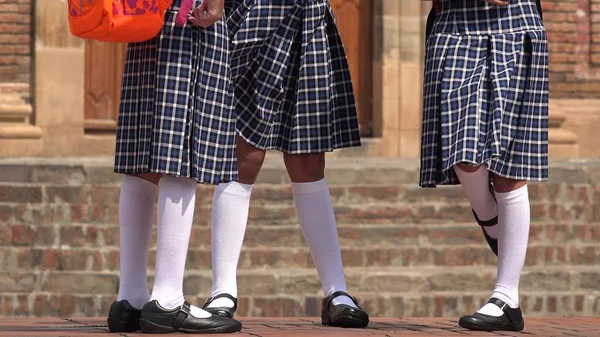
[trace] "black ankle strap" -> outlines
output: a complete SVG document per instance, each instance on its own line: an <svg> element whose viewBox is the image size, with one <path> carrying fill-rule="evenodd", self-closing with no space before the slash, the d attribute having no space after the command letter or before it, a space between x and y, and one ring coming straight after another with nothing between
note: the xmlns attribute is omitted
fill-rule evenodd
<svg viewBox="0 0 600 337"><path fill-rule="evenodd" d="M324 308L328 308L333 300L334 299L340 296L345 296L351 299L358 308L361 308L358 303L357 299L346 292L344 291L337 291L326 297L323 301L323 306Z"/></svg>
<svg viewBox="0 0 600 337"><path fill-rule="evenodd" d="M238 299L227 293L221 293L207 299L205 303L205 307L209 305L215 300L219 298L226 298L231 300L234 304L233 311L237 311Z"/></svg>
<svg viewBox="0 0 600 337"><path fill-rule="evenodd" d="M490 298L488 302L486 303L491 303L497 306L506 314L510 321L514 323L520 321L520 315L519 313L520 309L518 308L512 308L505 302L497 298Z"/></svg>
<svg viewBox="0 0 600 337"><path fill-rule="evenodd" d="M176 330L174 331L179 331L179 330L188 316L191 316L191 305L186 300L179 310L174 320L173 319L172 327Z"/></svg>
<svg viewBox="0 0 600 337"><path fill-rule="evenodd" d="M479 226L484 227L489 227L497 225L498 221L498 216L495 217L489 220L485 220L485 221L480 220L474 210L472 210L474 217Z"/></svg>

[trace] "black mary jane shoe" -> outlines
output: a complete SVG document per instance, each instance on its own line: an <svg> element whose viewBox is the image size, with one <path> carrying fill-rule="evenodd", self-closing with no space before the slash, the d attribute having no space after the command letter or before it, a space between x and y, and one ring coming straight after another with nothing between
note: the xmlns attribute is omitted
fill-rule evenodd
<svg viewBox="0 0 600 337"><path fill-rule="evenodd" d="M231 333L241 331L243 325L239 321L218 316L213 315L207 318L198 318L191 315L190 303L186 302L179 308L171 309L166 309L160 306L160 304L155 300L146 304L142 310L140 320L140 325L142 332L156 334L177 332L192 333Z"/></svg>
<svg viewBox="0 0 600 337"><path fill-rule="evenodd" d="M491 237L486 233L485 227L489 227L494 226L498 224L498 216L495 217L489 220L484 221L480 220L474 210L472 210L475 219L481 228L484 236L490 248L497 257L498 253L498 240ZM489 187L490 192L495 199L494 187L490 182Z"/></svg>
<svg viewBox="0 0 600 337"><path fill-rule="evenodd" d="M471 330L492 332L493 331L514 331L518 332L524 330L524 321L520 307L512 308L502 300L496 298L492 298L486 303L492 303L502 309L504 313L502 316L497 317L476 313L464 316L459 319L459 326Z"/></svg>
<svg viewBox="0 0 600 337"><path fill-rule="evenodd" d="M237 298L236 298L231 295L226 293L223 293L207 299L203 307L203 311L204 310L211 313L211 314L226 318L233 318L234 314L237 309L238 302ZM234 306L230 308L231 307L208 307L212 302L219 298L227 298L231 300L234 304Z"/></svg>
<svg viewBox="0 0 600 337"><path fill-rule="evenodd" d="M139 319L140 321L141 310L131 306L127 300L122 300L113 302L110 308L107 320L109 331L113 333L126 332L134 332L140 330L140 326Z"/></svg>
<svg viewBox="0 0 600 337"><path fill-rule="evenodd" d="M337 291L323 299L322 310L321 316L323 325L328 326L346 328L362 328L367 327L369 320L369 315L358 305L358 301L347 293L342 291ZM346 296L353 301L357 308L347 305L341 304L337 305L333 305L332 301L339 296Z"/></svg>

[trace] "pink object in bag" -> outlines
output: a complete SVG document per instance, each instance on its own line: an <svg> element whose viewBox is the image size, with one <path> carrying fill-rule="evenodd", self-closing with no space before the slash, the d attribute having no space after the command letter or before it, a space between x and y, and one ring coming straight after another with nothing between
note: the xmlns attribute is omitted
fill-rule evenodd
<svg viewBox="0 0 600 337"><path fill-rule="evenodd" d="M180 26L185 26L188 17L194 3L194 0L182 0L180 7L180 8L175 19L175 23Z"/></svg>

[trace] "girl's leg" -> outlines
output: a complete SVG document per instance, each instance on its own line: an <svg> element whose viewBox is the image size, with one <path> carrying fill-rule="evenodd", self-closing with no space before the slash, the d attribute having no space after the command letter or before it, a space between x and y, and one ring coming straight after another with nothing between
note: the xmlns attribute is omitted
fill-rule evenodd
<svg viewBox="0 0 600 337"><path fill-rule="evenodd" d="M166 176L161 179L159 184L158 205L157 240L156 265L154 283L151 300L156 300L164 309L174 309L182 306L184 302L183 289L184 272L194 213L197 182L195 179ZM191 306L191 315L200 318L210 317L210 314L195 306Z"/></svg>
<svg viewBox="0 0 600 337"><path fill-rule="evenodd" d="M526 255L530 228L530 207L526 182L494 176L493 178L498 206L498 260L497 281L491 297L502 300L514 309L519 306L518 286ZM492 304L488 304L479 311L485 314L499 316L503 312Z"/></svg>
<svg viewBox="0 0 600 337"><path fill-rule="evenodd" d="M530 224L530 209L526 182L494 176L493 179L498 207L498 259L497 280L489 301L474 314L461 317L459 321L459 326L474 330L497 331L507 330L512 331L521 331L524 327L524 322L519 305L518 287L526 255Z"/></svg>
<svg viewBox="0 0 600 337"><path fill-rule="evenodd" d="M164 333L177 332L204 333L239 332L242 327L241 322L212 315L208 312L185 301L183 291L183 284L185 268L195 206L196 190L198 182L194 179L181 177L166 176L161 178L159 185L157 233L156 265L153 290L151 296L151 301L144 306L138 319L140 329L145 333Z"/></svg>
<svg viewBox="0 0 600 337"><path fill-rule="evenodd" d="M154 209L158 192L157 185L161 175L153 174L144 175L125 175L122 182L119 201L120 261L120 274L117 301L125 300L136 309L141 309L150 299L147 281L147 268L148 254L151 238Z"/></svg>
<svg viewBox="0 0 600 337"><path fill-rule="evenodd" d="M219 184L216 189L213 197L211 242L212 256L212 270L213 276L211 298L223 294L228 294L237 298L237 268L247 224L251 193L265 158L265 152L249 144L240 137L237 138L237 149L239 181ZM208 302L207 308L234 308L234 302L226 297L220 297Z"/></svg>
<svg viewBox="0 0 600 337"><path fill-rule="evenodd" d="M454 171L461 183L462 188L470 203L471 207L479 220L482 222L488 222L498 215L498 209L496 201L489 188L489 172L484 165L476 166L458 164L460 165L454 166ZM498 239L498 225L488 226L482 227L491 238Z"/></svg>
<svg viewBox="0 0 600 337"><path fill-rule="evenodd" d="M325 160L324 153L314 154L292 155L284 154L284 159L287 170L292 182L292 190L297 214L303 234L311 252L313 260L322 283L323 291L326 297L338 291L347 292L339 241L331 198L327 183L324 178ZM344 304L356 308L354 302L346 296L339 296L332 300L333 305Z"/></svg>
<svg viewBox="0 0 600 337"><path fill-rule="evenodd" d="M520 276L524 263L529 233L530 219L530 211L526 182L504 178L494 175L493 179L496 201L488 189L489 179L489 171L483 166L456 165L453 169L457 175L474 211L480 220L486 221L498 215L498 225L483 228L487 234L498 241L498 279L492 297L501 299L515 309L518 305L518 285ZM479 312L485 314L498 316L502 315L502 311L496 306L492 304L486 304Z"/></svg>

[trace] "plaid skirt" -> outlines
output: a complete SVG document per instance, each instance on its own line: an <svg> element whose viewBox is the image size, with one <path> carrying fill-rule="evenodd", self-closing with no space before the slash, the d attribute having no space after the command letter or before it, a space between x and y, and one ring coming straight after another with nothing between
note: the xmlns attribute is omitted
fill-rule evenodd
<svg viewBox="0 0 600 337"><path fill-rule="evenodd" d="M548 43L541 17L534 0L511 0L509 6L499 7L487 4L482 1L457 0L442 2L427 41L424 89L420 182L421 187L458 184L458 180L451 167L460 163L477 165L486 164L489 171L503 177L520 180L546 181L548 177Z"/></svg>
<svg viewBox="0 0 600 337"><path fill-rule="evenodd" d="M156 38L145 42L128 45L122 84L120 108L118 122L114 170L118 173L130 174L137 173L156 173L194 178L201 183L217 184L237 179L237 166L235 150L235 111L233 107L233 86L231 80L227 25L222 21L206 29L191 27L188 23L185 27L175 26L175 17L179 8L180 0L176 0L172 8L167 11L164 28Z"/></svg>
<svg viewBox="0 0 600 337"><path fill-rule="evenodd" d="M231 49L232 55L231 68L235 91L235 104L238 117L237 132L248 142L261 150L277 150L292 154L328 152L335 149L360 145L360 139L352 83L344 49L329 2L325 0L226 0L226 16L232 40Z"/></svg>

